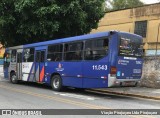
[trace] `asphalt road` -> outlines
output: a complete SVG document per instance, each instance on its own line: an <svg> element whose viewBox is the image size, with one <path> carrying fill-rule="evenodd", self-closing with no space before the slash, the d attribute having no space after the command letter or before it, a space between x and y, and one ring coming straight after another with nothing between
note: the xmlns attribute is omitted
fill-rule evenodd
<svg viewBox="0 0 160 118"><path fill-rule="evenodd" d="M80 91L75 89L67 89L63 92L57 92L53 91L50 87L43 85L32 83L24 83L24 82L17 84L11 84L8 80L4 80L2 76L4 75L0 73L0 109L160 109L160 101L143 99L142 98L138 98L123 96L108 94L96 92L93 92L89 90L84 91ZM122 116L120 117L127 118L157 118L160 116L146 116L148 115L143 116L131 115L133 116L126 115L128 116ZM109 117L113 117L118 118L121 116L106 116ZM85 117L93 117L97 117L98 116L82 116ZM83 117L81 116L67 116L70 117ZM62 118L65 116L56 116ZM105 117L104 115L100 117ZM50 117L52 116L47 116Z"/></svg>

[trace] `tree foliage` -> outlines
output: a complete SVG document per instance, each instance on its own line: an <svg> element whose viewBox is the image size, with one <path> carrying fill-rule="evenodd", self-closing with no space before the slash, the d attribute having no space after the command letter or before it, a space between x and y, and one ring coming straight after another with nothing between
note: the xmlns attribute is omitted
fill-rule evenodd
<svg viewBox="0 0 160 118"><path fill-rule="evenodd" d="M107 11L114 10L118 10L123 9L136 7L144 5L144 3L139 0L106 0L108 3L109 4L111 5L105 9L109 10Z"/></svg>
<svg viewBox="0 0 160 118"><path fill-rule="evenodd" d="M104 10L103 6L104 0L1 0L0 5L0 41L7 46L11 46L20 45L24 44L29 43L44 41L53 39L78 35L85 34L91 31L92 28L96 28L98 25L99 20L104 16Z"/></svg>

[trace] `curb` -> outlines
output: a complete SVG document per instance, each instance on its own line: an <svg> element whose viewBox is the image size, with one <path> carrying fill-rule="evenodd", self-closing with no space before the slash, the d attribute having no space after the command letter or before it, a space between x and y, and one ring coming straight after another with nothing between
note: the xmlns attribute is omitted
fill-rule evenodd
<svg viewBox="0 0 160 118"><path fill-rule="evenodd" d="M112 93L110 94L124 95L134 97L144 98L149 99L156 100L160 100L160 97L151 96L136 94L130 93L118 92L107 90L93 89L89 89L96 92L97 92Z"/></svg>

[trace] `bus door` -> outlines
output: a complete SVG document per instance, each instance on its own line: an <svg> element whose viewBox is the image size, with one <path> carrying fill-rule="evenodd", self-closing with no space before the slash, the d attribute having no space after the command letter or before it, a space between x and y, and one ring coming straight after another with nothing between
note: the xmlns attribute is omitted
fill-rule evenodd
<svg viewBox="0 0 160 118"><path fill-rule="evenodd" d="M17 67L16 65L17 69L17 76L18 80L22 80L22 49L18 49L20 50L17 50Z"/></svg>
<svg viewBox="0 0 160 118"><path fill-rule="evenodd" d="M36 52L35 57L36 55L35 62L35 67L36 65L35 69L37 70L35 70L36 74L35 73L36 78L36 82L43 82L44 81L45 73L45 67L46 53L46 49L41 49L43 50L36 50Z"/></svg>

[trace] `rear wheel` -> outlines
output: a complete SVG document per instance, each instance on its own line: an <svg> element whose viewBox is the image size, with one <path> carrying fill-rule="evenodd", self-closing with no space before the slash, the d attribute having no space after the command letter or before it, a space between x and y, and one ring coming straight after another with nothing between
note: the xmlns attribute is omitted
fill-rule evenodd
<svg viewBox="0 0 160 118"><path fill-rule="evenodd" d="M17 84L18 82L17 78L15 73L11 73L10 80L13 84Z"/></svg>
<svg viewBox="0 0 160 118"><path fill-rule="evenodd" d="M54 75L52 78L51 83L52 89L56 91L61 91L63 87L62 84L62 80L60 76L58 75Z"/></svg>

